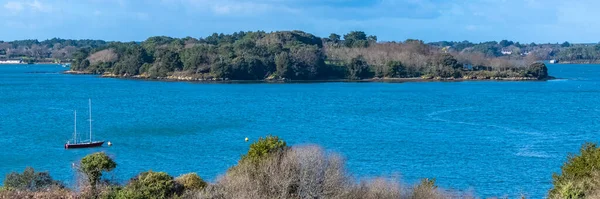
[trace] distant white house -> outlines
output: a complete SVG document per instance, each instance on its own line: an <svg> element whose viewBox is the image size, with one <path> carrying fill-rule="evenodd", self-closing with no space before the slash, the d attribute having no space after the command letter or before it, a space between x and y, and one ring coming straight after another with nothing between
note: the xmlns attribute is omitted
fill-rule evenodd
<svg viewBox="0 0 600 199"><path fill-rule="evenodd" d="M20 64L23 62L20 60L0 60L0 64Z"/></svg>
<svg viewBox="0 0 600 199"><path fill-rule="evenodd" d="M501 53L504 55L511 55L512 53L512 51L507 49L502 49Z"/></svg>

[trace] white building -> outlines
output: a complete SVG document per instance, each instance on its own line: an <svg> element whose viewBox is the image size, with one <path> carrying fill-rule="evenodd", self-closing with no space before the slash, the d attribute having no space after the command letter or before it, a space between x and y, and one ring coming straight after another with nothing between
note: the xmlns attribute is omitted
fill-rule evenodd
<svg viewBox="0 0 600 199"><path fill-rule="evenodd" d="M501 53L504 55L511 55L512 53L512 51L506 49L502 49Z"/></svg>
<svg viewBox="0 0 600 199"><path fill-rule="evenodd" d="M0 60L0 64L20 64L23 62L20 60Z"/></svg>

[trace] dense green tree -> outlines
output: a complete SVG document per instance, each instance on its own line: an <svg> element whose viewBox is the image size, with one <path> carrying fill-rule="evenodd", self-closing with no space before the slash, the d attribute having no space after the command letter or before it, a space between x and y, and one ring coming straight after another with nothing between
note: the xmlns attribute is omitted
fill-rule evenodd
<svg viewBox="0 0 600 199"><path fill-rule="evenodd" d="M548 70L545 64L543 63L541 63L537 62L539 63L534 63L529 66L527 70L527 75L530 77L535 77L539 79L544 79L548 77Z"/></svg>
<svg viewBox="0 0 600 199"><path fill-rule="evenodd" d="M203 73L209 72L211 61L209 57L209 47L201 45L202 46L195 46L191 48L184 49L180 55L183 66L183 70L186 71L200 72Z"/></svg>
<svg viewBox="0 0 600 199"><path fill-rule="evenodd" d="M431 65L428 69L428 74L432 77L436 77L449 78L453 77L455 78L459 78L462 76L461 69L463 69L463 65L456 60L452 55L444 53L434 56Z"/></svg>
<svg viewBox="0 0 600 199"><path fill-rule="evenodd" d="M266 74L266 67L261 61L261 60L254 56L240 56L232 60L231 65L232 70L228 78L234 79L245 80L256 80L265 78Z"/></svg>
<svg viewBox="0 0 600 199"><path fill-rule="evenodd" d="M90 65L90 64L89 60L85 59L84 60L80 62L79 67L79 68L83 68L84 69L89 67Z"/></svg>
<svg viewBox="0 0 600 199"><path fill-rule="evenodd" d="M73 53L73 62L71 66L71 69L75 70L79 70L82 71L87 70L90 64L88 59L86 58L89 56L90 50L91 49L86 48L82 48Z"/></svg>
<svg viewBox="0 0 600 199"><path fill-rule="evenodd" d="M354 41L363 40L367 40L367 36L365 32L361 31L352 31L345 35L344 36L344 40L350 40Z"/></svg>
<svg viewBox="0 0 600 199"><path fill-rule="evenodd" d="M108 172L113 170L117 165L112 159L102 152L98 152L86 156L81 160L80 165L80 170L87 176L89 184L94 188L101 178L103 172Z"/></svg>
<svg viewBox="0 0 600 199"><path fill-rule="evenodd" d="M216 45L219 43L220 37L219 39L219 34L217 33L213 33L213 34L203 39L201 39L201 41L207 43L207 44Z"/></svg>
<svg viewBox="0 0 600 199"><path fill-rule="evenodd" d="M318 78L320 74L319 73L325 66L324 60L324 56L321 51L317 47L313 46L304 46L302 47L297 47L290 50L291 64L291 69L292 75L289 77L293 79L306 80L310 80Z"/></svg>
<svg viewBox="0 0 600 199"><path fill-rule="evenodd" d="M387 62L385 66L386 66L385 75L387 77L404 77L406 73L405 70L405 68L400 61L390 61L388 62Z"/></svg>
<svg viewBox="0 0 600 199"><path fill-rule="evenodd" d="M211 65L211 73L215 75L215 77L220 78L227 78L231 77L232 69L232 67L226 62L222 60Z"/></svg>
<svg viewBox="0 0 600 199"><path fill-rule="evenodd" d="M514 44L514 42L506 40L503 40L498 43L501 47L507 47Z"/></svg>
<svg viewBox="0 0 600 199"><path fill-rule="evenodd" d="M153 77L163 77L168 76L170 72L181 71L183 67L178 53L169 50L163 49L158 49L155 53L155 60L153 66L149 70L149 75Z"/></svg>
<svg viewBox="0 0 600 199"><path fill-rule="evenodd" d="M151 62L152 58L148 55L144 49L139 46L135 45L130 45L125 51L119 60L114 66L113 73L120 75L128 74L129 75L135 75L139 74L141 66L145 63Z"/></svg>
<svg viewBox="0 0 600 199"><path fill-rule="evenodd" d="M344 43L346 47L367 47L368 45L367 35L362 31L352 31L349 33L344 35Z"/></svg>
<svg viewBox="0 0 600 199"><path fill-rule="evenodd" d="M141 45L148 53L149 54L154 54L156 50L160 47L164 45L166 45L174 41L175 39L170 37L162 36L154 36L156 37L151 37L142 42Z"/></svg>
<svg viewBox="0 0 600 199"><path fill-rule="evenodd" d="M566 41L562 43L561 46L562 47L569 47L572 45L568 42Z"/></svg>
<svg viewBox="0 0 600 199"><path fill-rule="evenodd" d="M473 47L473 50L476 52L480 52L487 56L488 57L496 57L501 55L500 50L497 46L496 42L486 42L484 43L478 44Z"/></svg>
<svg viewBox="0 0 600 199"><path fill-rule="evenodd" d="M377 42L377 36L371 35L367 37L367 40L370 42Z"/></svg>
<svg viewBox="0 0 600 199"><path fill-rule="evenodd" d="M292 66L292 61L289 55L290 54L286 52L282 52L282 53L277 54L275 58L276 68L276 72L279 77L286 78L290 78L294 77L294 72Z"/></svg>
<svg viewBox="0 0 600 199"><path fill-rule="evenodd" d="M520 49L523 48L524 48L524 46L518 42L516 42L515 44L514 42L514 46Z"/></svg>
<svg viewBox="0 0 600 199"><path fill-rule="evenodd" d="M330 41L336 43L340 42L341 38L341 36L337 34L333 33L331 33L329 37L328 37Z"/></svg>
<svg viewBox="0 0 600 199"><path fill-rule="evenodd" d="M462 69L463 67L463 65L456 60L453 55L446 53L442 53L444 54L438 54L440 55L436 56L436 62L444 66L446 66L455 69Z"/></svg>
<svg viewBox="0 0 600 199"><path fill-rule="evenodd" d="M465 49L466 48L468 48L474 46L474 44L470 42L466 41L461 41L463 42L459 42L453 45L452 47L458 51L461 51Z"/></svg>
<svg viewBox="0 0 600 199"><path fill-rule="evenodd" d="M6 175L4 182L4 187L11 190L31 191L35 192L36 191L40 191L52 187L64 187L60 182L52 179L48 172L36 172L32 167L28 167L21 173L13 172Z"/></svg>
<svg viewBox="0 0 600 199"><path fill-rule="evenodd" d="M178 184L174 181L173 177L164 172L158 172L148 171L140 173L137 177L130 180L130 182L126 185L124 189L120 191L117 195L117 199L161 199L168 198L179 195L183 190L183 186Z"/></svg>
<svg viewBox="0 0 600 199"><path fill-rule="evenodd" d="M373 77L371 75L371 70L370 72L369 66L363 57L359 56L359 57L352 58L352 60L347 64L348 68L348 79L357 80Z"/></svg>

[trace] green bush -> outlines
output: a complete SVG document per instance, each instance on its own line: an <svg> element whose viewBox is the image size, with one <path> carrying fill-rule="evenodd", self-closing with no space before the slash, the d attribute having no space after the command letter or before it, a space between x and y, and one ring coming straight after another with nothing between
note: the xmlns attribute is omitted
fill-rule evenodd
<svg viewBox="0 0 600 199"><path fill-rule="evenodd" d="M117 194L117 198L122 199L155 199L169 198L173 196L178 196L183 191L183 187L175 182L173 179L173 177L164 172L157 172L149 171L140 173L137 177L133 179L126 185L124 189Z"/></svg>
<svg viewBox="0 0 600 199"><path fill-rule="evenodd" d="M371 72L368 64L362 56L358 56L353 58L347 63L347 69L348 73L347 78L353 80L358 80L365 79L373 77L374 74Z"/></svg>
<svg viewBox="0 0 600 199"><path fill-rule="evenodd" d="M600 168L600 148L594 143L586 143L581 147L579 155L569 154L567 160L561 168L561 174L553 174L553 188L551 189L549 194L550 198L586 198L586 195L590 194L595 191L600 189L600 183L598 183L593 179L597 179Z"/></svg>
<svg viewBox="0 0 600 199"><path fill-rule="evenodd" d="M175 180L178 184L182 185L185 190L198 190L202 189L207 186L207 183L195 173L188 173L175 178Z"/></svg>
<svg viewBox="0 0 600 199"><path fill-rule="evenodd" d="M119 193L123 190L123 189L124 188L118 185L111 185L100 189L99 193L98 194L99 197L97 198L106 199L113 199L117 198ZM87 197L83 197L81 198L86 198ZM81 195L79 196L81 197ZM92 195L91 197L93 197Z"/></svg>
<svg viewBox="0 0 600 199"><path fill-rule="evenodd" d="M435 184L436 179L430 179L426 178L421 180L419 184L418 184L413 188L412 193L410 198L413 199L418 199L425 198L429 199L444 198L438 188Z"/></svg>
<svg viewBox="0 0 600 199"><path fill-rule="evenodd" d="M251 144L248 153L242 157L242 161L247 161L247 160L251 161L256 162L267 157L271 154L276 152L280 152L288 149L286 142L276 136L270 136L270 135L263 138L259 138L259 140Z"/></svg>
<svg viewBox="0 0 600 199"><path fill-rule="evenodd" d="M385 65L385 77L404 77L406 74L405 70L406 70L404 65L399 61L388 61Z"/></svg>
<svg viewBox="0 0 600 199"><path fill-rule="evenodd" d="M52 179L48 172L36 172L32 167L27 167L22 173L14 172L7 174L4 181L4 189L12 190L31 191L39 191L50 188L56 187L63 188L64 186L59 182Z"/></svg>

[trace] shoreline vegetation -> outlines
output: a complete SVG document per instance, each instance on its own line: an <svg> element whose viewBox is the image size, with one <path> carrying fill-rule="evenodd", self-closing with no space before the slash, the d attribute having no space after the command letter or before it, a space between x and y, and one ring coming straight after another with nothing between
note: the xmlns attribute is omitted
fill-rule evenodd
<svg viewBox="0 0 600 199"><path fill-rule="evenodd" d="M69 74L94 74L114 78L149 79L172 81L218 81L233 82L239 81L276 82L324 81L373 81L396 82L431 81L503 80L510 81L528 81L553 79L548 74L546 65L531 58L492 57L476 52L466 51L456 52L417 40L407 40L403 42L377 42L377 37L360 31L353 31L344 35L331 34L328 38L323 38L301 31L280 31L267 33L259 32L238 32L231 34L214 34L204 38L174 38L162 36L151 37L141 43L131 42L127 43L113 42L103 46L92 48L81 48L74 52Z"/></svg>
<svg viewBox="0 0 600 199"><path fill-rule="evenodd" d="M252 80L233 80L218 78L204 79L181 76L172 76L153 78L146 76L137 75L135 76L119 76L112 74L103 74L98 77L105 78L127 79L134 80L158 81L175 82L209 83L315 83L338 82L366 82L364 83L373 82L396 83L423 82L453 82L476 81L543 81L559 79L551 76L543 79L528 77L508 77L504 78L498 77L490 78L492 77L481 77L459 78L444 78L438 77L425 79L420 77L408 78L391 78L387 77L381 78L375 78L355 80L349 79L334 79L312 80L300 80L278 79ZM90 72L76 71L64 71L63 74L78 75L98 75Z"/></svg>
<svg viewBox="0 0 600 199"><path fill-rule="evenodd" d="M250 144L248 152L240 158L237 164L231 167L214 182L206 182L195 173L184 174L178 177L173 177L164 172L150 170L142 172L126 182L118 182L105 177L118 166L109 153L99 152L87 155L74 165L76 183L71 187L66 187L63 182L54 180L47 171L41 172L29 167L21 173L13 172L6 175L3 186L0 186L0 198L87 198L120 199L136 198L161 199L171 198L178 199L221 199L296 198L400 199L428 199L479 198L471 192L457 191L438 187L435 178L425 178L413 185L400 183L399 179L392 177L356 178L346 170L344 158L340 155L326 150L316 145L290 146L283 140L275 136L266 136ZM553 173L553 187L548 192L548 198L552 199L573 198L598 198L600 194L600 149L596 144L586 143L581 148L579 154L569 154L567 160L561 168L561 173ZM527 198L527 193L519 193L519 198ZM504 199L509 196L499 196Z"/></svg>

